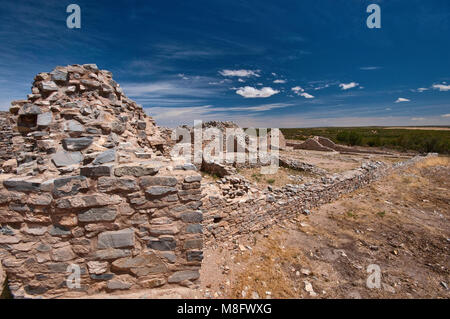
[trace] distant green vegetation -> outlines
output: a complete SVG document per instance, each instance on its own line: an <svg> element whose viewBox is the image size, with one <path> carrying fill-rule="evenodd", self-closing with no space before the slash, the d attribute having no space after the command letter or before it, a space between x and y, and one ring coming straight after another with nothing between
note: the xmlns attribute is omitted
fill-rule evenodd
<svg viewBox="0 0 450 319"><path fill-rule="evenodd" d="M330 127L328 128L287 128L281 130L287 139L292 139L305 140L310 137L317 136L321 136L329 138L335 142L340 144L376 147L382 147L406 151L415 151L423 153L431 152L435 152L443 154L450 154L450 130L430 130L398 129L386 129L382 127L355 127L351 128L343 127Z"/></svg>

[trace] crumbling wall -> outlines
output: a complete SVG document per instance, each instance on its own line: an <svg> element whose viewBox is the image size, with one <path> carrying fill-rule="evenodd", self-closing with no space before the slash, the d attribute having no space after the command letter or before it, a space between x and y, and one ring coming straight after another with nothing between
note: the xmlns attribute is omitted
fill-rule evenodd
<svg viewBox="0 0 450 319"><path fill-rule="evenodd" d="M13 130L13 121L9 112L0 112L0 166L3 166L4 162L9 160L15 158L15 153L13 147L13 138L16 134Z"/></svg>
<svg viewBox="0 0 450 319"><path fill-rule="evenodd" d="M302 213L308 214L310 209L335 200L344 194L354 191L392 172L393 170L407 166L424 159L424 157L418 156L407 161L394 164L392 167L380 162L372 162L364 164L359 168L340 174L336 174L318 179L314 182L300 185L287 185L281 188L273 188L269 186L265 192L249 194L245 201L239 200L230 201L227 197L209 196L204 198L204 218L205 240L209 246L225 240L233 240L244 234L260 231L277 223L281 220L291 219ZM430 154L427 156L436 156L436 154Z"/></svg>
<svg viewBox="0 0 450 319"><path fill-rule="evenodd" d="M177 285L192 286L198 278L202 257L202 245L201 176L193 165L173 161L166 156L168 148L162 132L140 106L126 97L110 72L98 69L95 64L58 67L50 73L40 73L36 77L27 100L14 101L10 110L13 123L12 147L16 155L14 166L8 163L9 171L0 173L0 260L8 278L9 287L14 297L42 297L83 296L104 291L109 292Z"/></svg>

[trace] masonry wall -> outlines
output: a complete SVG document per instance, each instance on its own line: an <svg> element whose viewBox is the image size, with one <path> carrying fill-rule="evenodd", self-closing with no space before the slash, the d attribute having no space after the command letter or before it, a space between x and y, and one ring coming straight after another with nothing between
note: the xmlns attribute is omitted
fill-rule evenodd
<svg viewBox="0 0 450 319"><path fill-rule="evenodd" d="M0 194L0 258L9 281L9 286L14 297L52 297L86 295L105 291L112 292L116 291L179 285L189 286L197 281L202 258L202 222L200 181L201 177L197 172L179 169L161 171L153 165L125 165L119 166L105 165L81 169L80 176L69 176L46 180L28 177L3 178ZM70 288L66 283L74 268L67 268L71 265L80 266L80 288Z"/></svg>
<svg viewBox="0 0 450 319"><path fill-rule="evenodd" d="M242 235L260 231L281 221L293 218L307 210L335 200L343 194L349 193L366 185L396 170L424 159L424 157L418 156L407 161L388 166L380 162L365 163L361 168L334 175L330 177L323 177L312 183L300 185L287 185L281 189L266 190L261 196L241 202L230 203L224 198L212 196L204 199L204 218L205 240L208 245L218 244L224 240L235 239ZM430 154L427 156L436 156L436 154Z"/></svg>

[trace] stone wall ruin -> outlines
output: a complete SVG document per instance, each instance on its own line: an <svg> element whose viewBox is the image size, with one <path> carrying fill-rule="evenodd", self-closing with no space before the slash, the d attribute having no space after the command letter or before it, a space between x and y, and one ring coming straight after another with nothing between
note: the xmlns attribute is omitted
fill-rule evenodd
<svg viewBox="0 0 450 319"><path fill-rule="evenodd" d="M172 161L167 156L167 148L163 134L141 107L126 97L110 72L98 69L95 64L58 67L50 73L40 73L36 77L27 100L13 101L10 111L13 129L3 129L3 143L8 143L11 155L2 157L3 172L0 176L0 258L8 279L9 287L14 297L44 297L81 296L103 292L110 292L146 288L194 285L198 279L202 256L201 176L192 165ZM76 268L80 273L80 286L68 285L67 278Z"/></svg>

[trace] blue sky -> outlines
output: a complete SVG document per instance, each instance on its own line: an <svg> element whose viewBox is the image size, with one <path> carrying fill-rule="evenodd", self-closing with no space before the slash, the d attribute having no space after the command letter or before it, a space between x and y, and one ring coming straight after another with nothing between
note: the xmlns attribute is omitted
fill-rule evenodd
<svg viewBox="0 0 450 319"><path fill-rule="evenodd" d="M232 1L228 0L156 1L117 0L113 1L10 1L0 0L0 109L8 109L11 100L26 98L35 74L50 71L57 65L96 63L100 68L110 70L127 95L144 106L160 125L173 126L184 123L192 125L194 119L209 120L233 120L243 126L282 127L393 125L450 125L450 0L394 0L376 1L352 0ZM66 6L76 2L81 8L81 29L67 29L66 24ZM368 29L366 8L371 2L381 6L382 29Z"/></svg>

